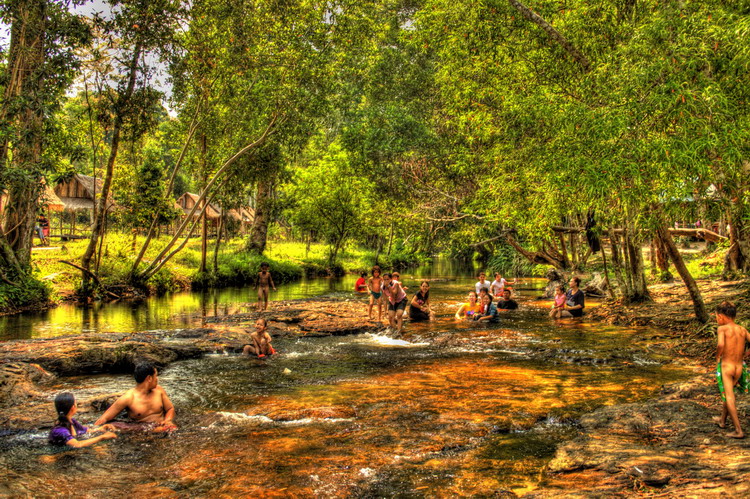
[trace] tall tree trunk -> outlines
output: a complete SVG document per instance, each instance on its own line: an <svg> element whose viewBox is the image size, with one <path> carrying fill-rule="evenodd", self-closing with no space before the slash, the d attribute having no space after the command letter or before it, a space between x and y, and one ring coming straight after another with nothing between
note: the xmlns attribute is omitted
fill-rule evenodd
<svg viewBox="0 0 750 499"><path fill-rule="evenodd" d="M213 259L213 271L215 275L218 275L218 259L219 249L221 244L222 234L225 229L226 224L225 222L226 214L226 210L222 210L222 214L219 221L219 225L217 233L216 243L214 248Z"/></svg>
<svg viewBox="0 0 750 499"><path fill-rule="evenodd" d="M659 277L662 282L672 282L674 279L669 270L668 251L666 244L661 235L663 231L657 231L656 237L654 238L656 250L656 263L660 274ZM670 233L670 241L672 239Z"/></svg>
<svg viewBox="0 0 750 499"><path fill-rule="evenodd" d="M628 266L627 272L632 286L631 292L628 298L628 302L638 302L651 301L651 297L647 287L647 282L645 274L645 270L640 240L629 231L625 232L625 251L627 256Z"/></svg>
<svg viewBox="0 0 750 499"><path fill-rule="evenodd" d="M47 27L47 2L43 0L18 0L12 3L11 12L12 17L10 46L7 59L6 82L0 114L0 126L13 130L11 169L19 174L7 176L7 201L3 215L2 233L0 237L4 239L0 252L0 262L15 275L29 273L34 230L44 169L41 161L45 99L45 34ZM0 168L5 168L11 146L7 140L0 144Z"/></svg>
<svg viewBox="0 0 750 499"><path fill-rule="evenodd" d="M269 220L271 213L271 209L273 189L272 180L265 178L258 181L255 209L255 215L247 241L246 246L246 250L257 254L262 254L266 248Z"/></svg>
<svg viewBox="0 0 750 499"><path fill-rule="evenodd" d="M113 177L114 167L119 149L122 127L124 123L126 110L134 92L139 61L142 48L141 42L137 42L133 51L130 62L127 86L125 92L118 97L116 107L116 113L114 121L109 155L105 171L103 186L96 207L96 216L87 248L81 260L81 265L86 271L90 271L91 263L100 237L104 227L104 222L107 212L106 206L110 194ZM91 294L89 272L83 272L83 282L82 291L84 296Z"/></svg>
<svg viewBox="0 0 750 499"><path fill-rule="evenodd" d="M743 218L742 208L741 203L734 203L727 214L729 229L729 248L725 257L723 276L728 277L735 273L746 273L750 271L750 230Z"/></svg>
<svg viewBox="0 0 750 499"><path fill-rule="evenodd" d="M201 262L199 271L205 274L207 266L206 264L207 256L207 238L208 234L207 225L207 210L204 209L201 222L202 223L201 234ZM205 134L202 134L200 138L201 161L204 178L203 179L204 186L206 182L208 174L207 167L207 138Z"/></svg>
<svg viewBox="0 0 750 499"><path fill-rule="evenodd" d="M709 319L701 293L694 279L687 268L681 255L666 227L660 224L657 228L658 237L664 244L666 251L688 290L692 301L696 317L701 323L706 323Z"/></svg>

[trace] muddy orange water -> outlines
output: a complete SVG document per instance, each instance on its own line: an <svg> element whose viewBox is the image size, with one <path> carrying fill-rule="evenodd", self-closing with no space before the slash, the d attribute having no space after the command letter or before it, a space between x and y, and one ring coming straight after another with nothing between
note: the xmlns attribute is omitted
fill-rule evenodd
<svg viewBox="0 0 750 499"><path fill-rule="evenodd" d="M499 324L480 326L452 320L459 299L474 280L453 277L449 280L433 282L431 294L438 316L431 324L409 324L402 339L371 335L274 341L280 355L265 361L229 355L218 355L172 364L159 377L177 407L179 430L171 435L123 434L116 440L78 451L61 451L46 444L44 432L8 432L0 447L0 494L21 495L166 496L339 497L430 497L489 496L509 490L519 494L532 490L543 478L542 470L560 443L576 435L578 417L603 405L640 400L654 394L662 384L687 377L687 370L651 353L650 344L657 331L617 328L586 322L551 322L546 316L547 302L538 302L539 281L518 284L520 310L505 315ZM82 399L131 387L129 376L102 375L62 379L48 391L51 400L58 391L72 390ZM418 281L406 278L410 291L417 290ZM40 419L52 422L52 404L48 414L39 414ZM84 424L97 415L81 414ZM349 305L363 306L356 298Z"/></svg>

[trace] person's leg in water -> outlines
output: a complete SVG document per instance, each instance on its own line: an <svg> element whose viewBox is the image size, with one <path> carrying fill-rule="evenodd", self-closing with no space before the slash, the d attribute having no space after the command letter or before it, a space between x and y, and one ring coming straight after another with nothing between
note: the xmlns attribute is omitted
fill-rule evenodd
<svg viewBox="0 0 750 499"><path fill-rule="evenodd" d="M242 354L248 356L252 354L253 355L257 355L258 353L254 345L249 345L249 344L244 346Z"/></svg>
<svg viewBox="0 0 750 499"><path fill-rule="evenodd" d="M372 320L372 311L375 300L375 298L371 291L370 294L368 310L368 320Z"/></svg>
<svg viewBox="0 0 750 499"><path fill-rule="evenodd" d="M401 333L404 315L405 308L406 307L402 308L399 307L395 312L395 324L394 326L397 333ZM405 301L407 299L404 299L404 303Z"/></svg>
<svg viewBox="0 0 750 499"><path fill-rule="evenodd" d="M721 428L725 425L727 413L731 418L735 428L734 432L725 435L731 438L744 438L744 434L741 428L740 423L735 404L736 403L734 389L735 384L739 381L739 378L742 371L742 365L731 365L727 366L722 366L722 379L725 389L725 398L722 410L722 418L719 424Z"/></svg>

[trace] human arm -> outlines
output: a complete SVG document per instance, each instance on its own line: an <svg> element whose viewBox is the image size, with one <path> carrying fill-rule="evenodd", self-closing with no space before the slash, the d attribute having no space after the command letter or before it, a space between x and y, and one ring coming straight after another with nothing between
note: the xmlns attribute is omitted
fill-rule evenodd
<svg viewBox="0 0 750 499"><path fill-rule="evenodd" d="M412 299L410 303L411 307L415 307L421 311L425 309L426 307L426 302L424 305L420 305L419 301L418 296L419 295L415 294Z"/></svg>
<svg viewBox="0 0 750 499"><path fill-rule="evenodd" d="M462 320L465 316L465 312L468 304L461 304L458 310L455 315L455 318L460 320L461 318Z"/></svg>
<svg viewBox="0 0 750 499"><path fill-rule="evenodd" d="M269 282L274 291L276 291L276 288L271 274L269 271Z"/></svg>
<svg viewBox="0 0 750 499"><path fill-rule="evenodd" d="M178 428L173 422L175 415L175 411L174 407L165 390L164 390L160 386L162 402L162 406L164 411L164 418L163 422L159 426L160 428L170 430Z"/></svg>
<svg viewBox="0 0 750 499"><path fill-rule="evenodd" d="M132 392L128 391L114 402L94 424L96 426L100 426L112 420L132 403Z"/></svg>
<svg viewBox="0 0 750 499"><path fill-rule="evenodd" d="M566 303L565 309L569 310L584 309L583 302L583 292L579 289L576 293L570 296L570 300L572 300L575 305L569 306Z"/></svg>
<svg viewBox="0 0 750 499"><path fill-rule="evenodd" d="M102 434L88 439L83 440L79 440L74 437L70 439L65 444L74 448L81 448L90 446L104 440L114 439L117 438L116 434L110 431L107 431Z"/></svg>

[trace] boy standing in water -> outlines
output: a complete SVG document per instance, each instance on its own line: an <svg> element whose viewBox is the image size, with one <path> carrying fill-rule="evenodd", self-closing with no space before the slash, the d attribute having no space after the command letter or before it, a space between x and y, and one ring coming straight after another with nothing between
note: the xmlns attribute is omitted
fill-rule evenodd
<svg viewBox="0 0 750 499"><path fill-rule="evenodd" d="M98 426L107 423L116 417L122 410L127 409L128 417L138 423L151 423L156 425L155 431L170 431L178 428L173 422L175 414L174 408L164 389L158 385L158 373L156 367L150 363L142 363L135 366L134 377L137 385L118 398L94 424Z"/></svg>
<svg viewBox="0 0 750 499"><path fill-rule="evenodd" d="M260 264L260 271L257 276L256 287L258 291L258 311L266 310L268 305L268 300L271 288L276 291L275 285L271 276L268 263L264 262Z"/></svg>
<svg viewBox="0 0 750 499"><path fill-rule="evenodd" d="M374 303L378 302L378 321L382 321L382 307L383 303L382 296L382 285L381 270L379 266L374 266L372 269L372 276L368 281L367 285L371 296L370 297L368 312L368 319L372 320L372 311Z"/></svg>
<svg viewBox="0 0 750 499"><path fill-rule="evenodd" d="M736 307L730 302L724 301L716 309L716 316L719 326L717 332L718 339L717 358L717 382L723 403L721 416L718 421L719 427L723 429L726 423L727 415L731 416L735 431L725 436L740 439L745 437L741 428L737 412L735 400L735 388L747 394L750 384L743 360L745 353L746 341L750 341L750 335L745 328L735 323Z"/></svg>

